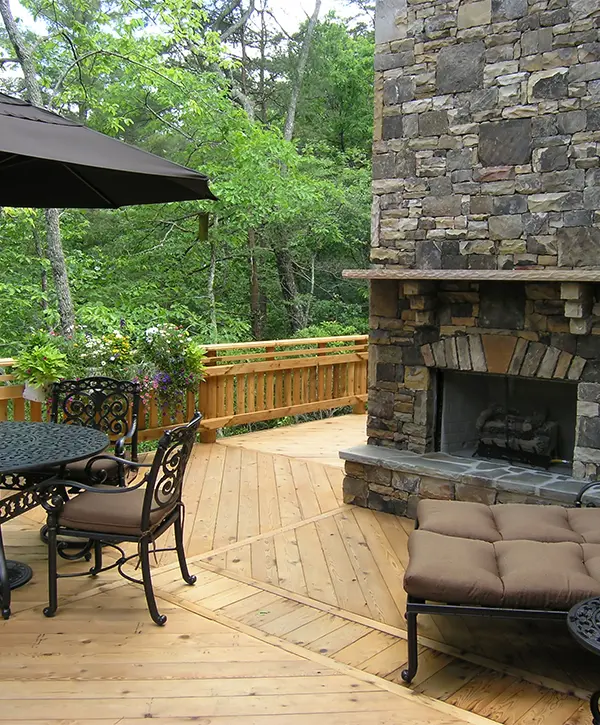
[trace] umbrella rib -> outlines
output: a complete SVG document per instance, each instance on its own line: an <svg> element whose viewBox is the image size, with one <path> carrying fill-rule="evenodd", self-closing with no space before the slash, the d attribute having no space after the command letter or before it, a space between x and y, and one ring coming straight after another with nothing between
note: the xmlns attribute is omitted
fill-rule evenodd
<svg viewBox="0 0 600 725"><path fill-rule="evenodd" d="M96 194L112 207L117 208L120 206L100 191L95 185L90 182L81 174L68 165L63 163L62 166L82 182L92 190Z"/></svg>
<svg viewBox="0 0 600 725"><path fill-rule="evenodd" d="M0 161L0 165L8 164L16 159L20 159L21 158L19 155L15 154L10 154L5 158L1 160Z"/></svg>

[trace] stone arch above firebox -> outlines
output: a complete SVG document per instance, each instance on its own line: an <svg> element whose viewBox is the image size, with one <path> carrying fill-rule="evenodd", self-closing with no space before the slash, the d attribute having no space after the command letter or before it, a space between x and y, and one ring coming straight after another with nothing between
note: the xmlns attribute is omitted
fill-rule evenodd
<svg viewBox="0 0 600 725"><path fill-rule="evenodd" d="M586 363L584 358L542 343L515 336L492 334L458 334L420 347L426 367L484 373L488 373L545 379L560 379L574 381L580 380Z"/></svg>

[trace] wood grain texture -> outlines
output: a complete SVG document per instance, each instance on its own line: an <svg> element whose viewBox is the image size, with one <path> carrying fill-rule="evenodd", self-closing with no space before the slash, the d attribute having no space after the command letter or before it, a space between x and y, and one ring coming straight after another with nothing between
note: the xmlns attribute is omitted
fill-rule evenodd
<svg viewBox="0 0 600 725"><path fill-rule="evenodd" d="M515 725L582 725L589 720L587 703L569 692L582 695L600 679L599 661L579 649L560 628L480 619L420 617L420 668L410 690L401 684L400 673L407 657L402 580L408 561L407 544L412 521L341 504L342 471L335 458L338 446L362 442L365 418L347 416L195 446L183 490L186 507L185 538L190 568L199 579L193 588L182 582L174 554L159 553L153 577L160 607L170 618L164 630L150 623L142 591L111 573L95 579L61 579L58 617L44 619L46 550L38 537L44 511L35 510L3 527L8 556L29 562L35 571L33 582L14 592L14 618L0 624L0 705L0 721L56 725L84 723L180 723L206 719L215 725L352 724L489 725L492 721ZM310 394L310 379L300 378L300 397ZM78 563L60 562L66 573L82 568ZM326 384L340 386L332 373Z"/></svg>

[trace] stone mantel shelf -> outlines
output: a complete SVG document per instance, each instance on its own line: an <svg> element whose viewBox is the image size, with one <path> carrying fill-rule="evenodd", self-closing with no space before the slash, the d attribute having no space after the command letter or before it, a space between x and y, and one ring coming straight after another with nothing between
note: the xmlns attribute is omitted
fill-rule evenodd
<svg viewBox="0 0 600 725"><path fill-rule="evenodd" d="M411 281L409 280L481 281L532 282L585 282L600 283L600 270L550 269L474 270L407 269L399 268L372 268L370 269L352 269L343 271L343 277L351 279L394 280Z"/></svg>

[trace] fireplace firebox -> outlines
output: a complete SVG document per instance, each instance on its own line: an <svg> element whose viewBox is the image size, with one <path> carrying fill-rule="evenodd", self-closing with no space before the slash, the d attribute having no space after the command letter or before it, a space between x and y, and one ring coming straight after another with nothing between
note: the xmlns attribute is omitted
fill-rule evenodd
<svg viewBox="0 0 600 725"><path fill-rule="evenodd" d="M513 463L521 463L546 469L556 465L564 469L572 466L575 438L577 399L577 387L570 382L520 379L515 377L445 370L437 372L437 421L435 439L436 450L460 456L507 460Z"/></svg>

